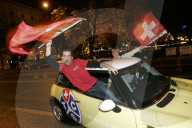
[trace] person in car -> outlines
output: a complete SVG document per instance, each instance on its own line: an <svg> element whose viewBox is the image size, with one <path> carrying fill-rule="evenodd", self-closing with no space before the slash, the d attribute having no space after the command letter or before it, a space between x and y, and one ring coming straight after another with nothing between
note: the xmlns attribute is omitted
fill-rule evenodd
<svg viewBox="0 0 192 128"><path fill-rule="evenodd" d="M118 73L116 68L113 67L104 63L101 63L94 60L95 61L91 61L80 59L73 59L72 53L69 48L65 50L64 49L62 58L64 62L63 64L60 64L54 61L51 56L51 46L52 42L50 40L46 45L46 59L48 64L52 67L60 71L61 72L69 79L72 84L81 90L88 94L93 95L98 95L98 93L102 95L106 95L109 98L114 101L119 101L119 100L114 94L111 90L108 89L106 84L102 81L101 81L94 77L90 75L88 71L84 68L87 67L93 67L97 68L104 67L108 68L110 74L110 72L113 72L115 74L117 74Z"/></svg>
<svg viewBox="0 0 192 128"><path fill-rule="evenodd" d="M118 50L116 48L112 48L111 51L113 58L113 59L117 59L120 58ZM112 81L110 77L108 80L107 87L110 88L112 84Z"/></svg>
<svg viewBox="0 0 192 128"><path fill-rule="evenodd" d="M114 59L118 59L120 57L119 54L118 50L114 48L112 48L111 51L113 58Z"/></svg>
<svg viewBox="0 0 192 128"><path fill-rule="evenodd" d="M113 58L113 59L117 59L123 57L130 57L130 55L126 53L120 56L119 54L119 50L115 48L112 48L111 51ZM109 77L107 85L109 89L111 87L112 83L111 77L110 79Z"/></svg>

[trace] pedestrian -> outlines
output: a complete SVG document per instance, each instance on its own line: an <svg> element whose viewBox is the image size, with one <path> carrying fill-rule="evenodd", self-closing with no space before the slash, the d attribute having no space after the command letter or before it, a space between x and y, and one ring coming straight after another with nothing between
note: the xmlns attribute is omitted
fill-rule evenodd
<svg viewBox="0 0 192 128"><path fill-rule="evenodd" d="M117 69L107 64L98 62L96 60L90 61L77 58L78 59L73 59L72 53L70 49L66 49L63 51L63 55L62 58L64 62L63 64L60 64L54 61L51 56L51 46L52 42L50 40L46 45L46 59L48 64L61 72L66 76L73 85L87 94L95 96L99 94L104 95L105 95L114 101L119 101L119 100L114 94L111 90L108 89L106 84L102 81L101 81L94 77L90 75L88 71L84 68L87 67L93 67L97 68L100 67L104 67L108 68L109 72L113 72L114 74L118 74Z"/></svg>

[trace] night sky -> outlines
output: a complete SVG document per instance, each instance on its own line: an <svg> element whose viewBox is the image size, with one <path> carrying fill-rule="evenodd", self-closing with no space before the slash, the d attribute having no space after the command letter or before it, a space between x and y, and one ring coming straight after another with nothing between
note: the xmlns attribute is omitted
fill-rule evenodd
<svg viewBox="0 0 192 128"><path fill-rule="evenodd" d="M179 34L182 29L183 26L187 26L187 28L191 30L192 27L191 22L192 24L191 12L191 7L190 0L164 0L164 3L162 13L160 20L160 21L167 30L167 31L172 33L173 34ZM69 0L71 1L63 0L48 0L50 3L49 11L51 12L54 8L58 8L60 4L61 5L66 4L66 1L69 5L69 3L75 8L82 8L87 5L85 1L89 1L87 0ZM16 1L23 4L36 8L41 9L43 9L41 3L44 0L14 0ZM124 2L127 0L118 0ZM94 1L98 1L100 0L96 0ZM102 2L104 1L106 0L102 0Z"/></svg>
<svg viewBox="0 0 192 128"><path fill-rule="evenodd" d="M165 0L164 4L161 18L161 22L167 30L173 33L179 33L181 30L183 26L187 26L187 28L191 30L192 28L192 21L191 12L191 7L190 0Z"/></svg>

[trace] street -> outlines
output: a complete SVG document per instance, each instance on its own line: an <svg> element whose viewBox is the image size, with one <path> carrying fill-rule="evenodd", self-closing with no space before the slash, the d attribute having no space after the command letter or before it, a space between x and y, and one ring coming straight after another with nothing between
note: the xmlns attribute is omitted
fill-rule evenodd
<svg viewBox="0 0 192 128"><path fill-rule="evenodd" d="M184 78L188 79L192 79L192 67L191 69L192 63L192 56L183 56L181 57L171 57L155 59L152 60L151 65L161 73L166 76L171 76Z"/></svg>
<svg viewBox="0 0 192 128"><path fill-rule="evenodd" d="M0 128L58 128L79 127L77 126L65 125L57 122L53 115L49 102L51 86L56 79L58 73L59 72L51 68L45 68L47 69L42 69L24 70L20 72L14 71L6 71L0 72ZM152 61L153 67L159 71L164 75L168 76L172 76L192 79L191 69L192 61L191 57L182 57L184 58L161 59L157 59Z"/></svg>
<svg viewBox="0 0 192 128"><path fill-rule="evenodd" d="M52 113L51 108L49 102L51 85L53 84L56 79L57 75L57 71L53 69L49 68L50 69L42 69L36 70L22 71L19 73L15 71L9 71L0 73L0 109L0 128L51 128L76 127L78 126L63 125L65 124L58 123Z"/></svg>

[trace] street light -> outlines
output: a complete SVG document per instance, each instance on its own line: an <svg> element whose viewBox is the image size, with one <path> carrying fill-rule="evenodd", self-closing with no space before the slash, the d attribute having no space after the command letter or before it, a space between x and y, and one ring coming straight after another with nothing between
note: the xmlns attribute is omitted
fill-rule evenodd
<svg viewBox="0 0 192 128"><path fill-rule="evenodd" d="M45 1L42 3L44 8L48 8L49 5L48 2Z"/></svg>

